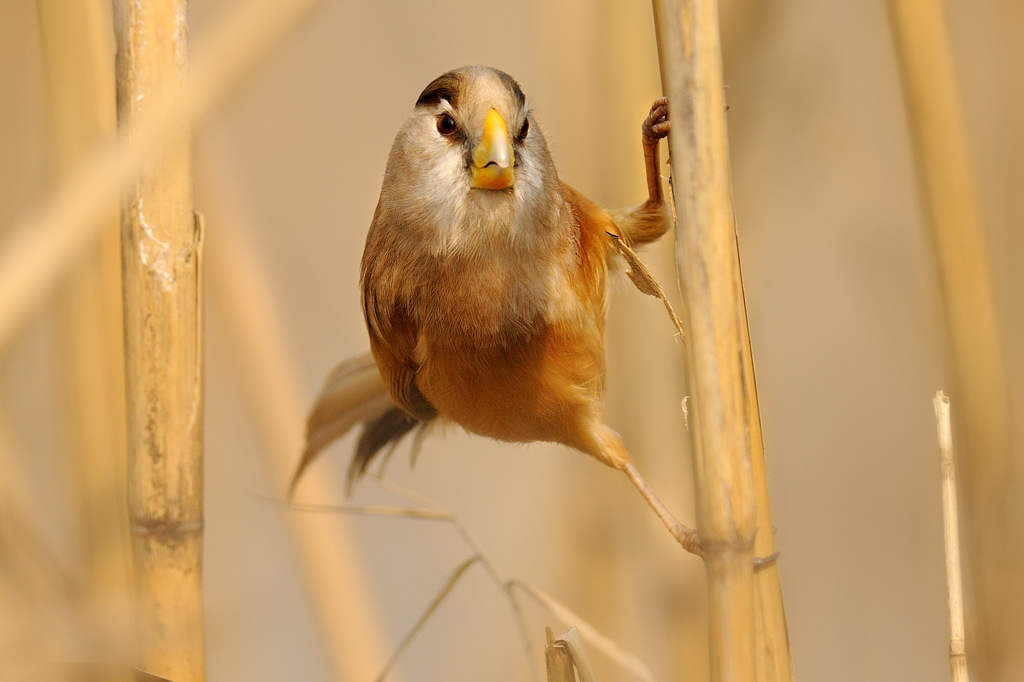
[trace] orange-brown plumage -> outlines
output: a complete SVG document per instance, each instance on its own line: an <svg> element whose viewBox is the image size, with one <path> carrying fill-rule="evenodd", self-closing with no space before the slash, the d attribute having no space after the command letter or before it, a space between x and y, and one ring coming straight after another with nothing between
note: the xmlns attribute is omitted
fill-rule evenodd
<svg viewBox="0 0 1024 682"><path fill-rule="evenodd" d="M610 234L636 245L659 238L671 224L658 177L657 143L668 131L667 103L657 100L642 128L649 189L649 199L631 209L610 213L561 181L520 88L510 76L486 67L468 67L444 74L426 87L394 144L362 260L360 282L372 356L350 361L332 375L309 419L306 451L295 478L325 445L358 422L365 425L350 472L350 479L360 476L377 450L421 424L441 417L483 436L514 442L548 441L564 443L622 470L630 457L618 436L603 423L604 329L609 264L616 255ZM375 384L370 363L377 365L379 383ZM368 385L377 391L366 400Z"/></svg>

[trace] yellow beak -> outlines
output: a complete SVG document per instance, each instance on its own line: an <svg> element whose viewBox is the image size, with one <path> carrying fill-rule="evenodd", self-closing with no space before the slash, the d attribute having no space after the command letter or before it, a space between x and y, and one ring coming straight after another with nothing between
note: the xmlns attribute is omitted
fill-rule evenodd
<svg viewBox="0 0 1024 682"><path fill-rule="evenodd" d="M506 125L500 114L492 108L485 118L481 142L472 150L473 165L471 187L483 189L503 189L511 187L514 181L514 154L509 138Z"/></svg>

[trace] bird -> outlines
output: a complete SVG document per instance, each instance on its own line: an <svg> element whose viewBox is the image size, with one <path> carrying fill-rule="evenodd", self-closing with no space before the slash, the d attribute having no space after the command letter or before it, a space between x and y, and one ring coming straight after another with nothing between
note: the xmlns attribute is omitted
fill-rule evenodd
<svg viewBox="0 0 1024 682"><path fill-rule="evenodd" d="M500 441L523 443L542 441L564 444L626 474L685 548L700 553L697 533L674 519L636 470L623 439L604 422L603 396L605 371L604 336L610 272L618 267L616 241L639 247L663 236L674 222L659 174L659 141L671 131L667 98L656 99L640 128L649 196L632 208L607 210L560 179L535 114L519 83L507 73L488 66L466 66L441 74L424 88L395 138L386 166L380 196L369 228L360 267L361 300L371 351L343 362L330 374L309 415L305 448L292 480L292 493L301 475L327 445L362 425L348 473L348 489L365 474L373 458L414 430L440 421L458 424L467 431Z"/></svg>

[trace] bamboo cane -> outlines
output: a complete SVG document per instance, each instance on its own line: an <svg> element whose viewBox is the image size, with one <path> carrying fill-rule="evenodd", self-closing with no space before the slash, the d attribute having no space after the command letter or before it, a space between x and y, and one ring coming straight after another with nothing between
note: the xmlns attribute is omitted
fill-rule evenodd
<svg viewBox="0 0 1024 682"><path fill-rule="evenodd" d="M937 0L889 0L912 137L931 235L935 247L955 381L951 394L957 404L958 437L963 443L957 450L964 483L965 516L977 614L976 661L982 678L1000 671L994 679L1017 680L1024 674L1018 649L1024 633L1024 589L1018 577L1024 557L1024 530L1019 519L1024 518L1019 491L1020 472L1011 450L1011 420L1006 371L981 212L974 179L967 136L942 4Z"/></svg>
<svg viewBox="0 0 1024 682"><path fill-rule="evenodd" d="M173 129L161 155L149 160L124 198L122 210L122 257L124 298L129 480L128 499L135 583L136 612L140 665L145 670L179 682L204 680L202 585L202 437L203 429L201 271L202 240L201 224L193 215L189 123L183 120ZM187 62L187 12L184 0L119 0L115 4L117 90L119 125L130 134L153 116L153 94L181 89L185 83Z"/></svg>
<svg viewBox="0 0 1024 682"><path fill-rule="evenodd" d="M673 129L669 138L678 223L676 235L678 275L683 297L688 334L688 374L694 399L690 414L698 508L698 529L705 548L709 586L711 675L713 680L788 680L792 677L788 635L776 566L772 562L754 574L754 558L774 555L774 550L758 410L732 206L717 7L715 0L655 0L654 5L663 88L670 100Z"/></svg>

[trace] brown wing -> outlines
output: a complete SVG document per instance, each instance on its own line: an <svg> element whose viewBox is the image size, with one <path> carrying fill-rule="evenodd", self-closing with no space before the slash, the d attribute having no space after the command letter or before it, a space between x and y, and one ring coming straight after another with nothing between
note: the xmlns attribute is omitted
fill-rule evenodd
<svg viewBox="0 0 1024 682"><path fill-rule="evenodd" d="M414 358L418 331L405 303L399 297L401 289L398 285L404 271L396 261L397 246L392 242L392 231L381 229L380 224L380 207L369 231L361 268L361 299L372 351L385 386L396 403L409 415L422 421L428 421L436 416L437 412L414 384L418 365Z"/></svg>
<svg viewBox="0 0 1024 682"><path fill-rule="evenodd" d="M371 288L364 286L363 295L363 304L370 340L370 346L386 388L399 407L418 420L428 421L437 415L436 410L414 384L418 367L413 358L413 353L416 343L416 329L401 303L383 304Z"/></svg>
<svg viewBox="0 0 1024 682"><path fill-rule="evenodd" d="M604 278L603 272L609 255L614 249L609 234L621 238L627 238L611 213L566 183L561 183L564 198L573 215L579 231L581 262L581 274L590 273L592 278L596 278L593 284L603 286Z"/></svg>

